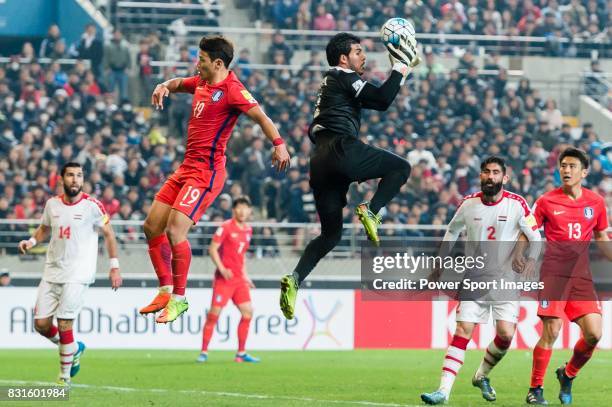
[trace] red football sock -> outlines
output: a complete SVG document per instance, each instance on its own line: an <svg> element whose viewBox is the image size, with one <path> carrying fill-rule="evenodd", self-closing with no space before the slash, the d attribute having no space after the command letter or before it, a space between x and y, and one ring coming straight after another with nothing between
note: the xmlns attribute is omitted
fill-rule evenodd
<svg viewBox="0 0 612 407"><path fill-rule="evenodd" d="M172 266L173 294L184 296L191 259L191 248L188 240L185 240L173 246L172 247Z"/></svg>
<svg viewBox="0 0 612 407"><path fill-rule="evenodd" d="M50 339L54 338L58 333L58 327L52 324L47 332L42 333L43 336Z"/></svg>
<svg viewBox="0 0 612 407"><path fill-rule="evenodd" d="M149 255L159 281L160 286L172 285L172 252L166 233L155 237L148 241L149 251Z"/></svg>
<svg viewBox="0 0 612 407"><path fill-rule="evenodd" d="M214 328L218 320L219 314L214 314L209 312L207 315L207 319L203 329L202 352L207 352L209 344L213 334Z"/></svg>
<svg viewBox="0 0 612 407"><path fill-rule="evenodd" d="M251 322L251 318L242 317L239 323L238 328L238 352L245 352L245 346L249 330L250 322Z"/></svg>
<svg viewBox="0 0 612 407"><path fill-rule="evenodd" d="M73 331L71 328L70 330L62 331L59 332L60 339L60 343L63 344L69 344L73 342L74 342Z"/></svg>
<svg viewBox="0 0 612 407"><path fill-rule="evenodd" d="M568 364L566 365L565 372L568 377L572 378L576 376L580 370L588 361L591 357L596 347L587 343L584 338L580 338L576 344L574 348L574 352L572 357Z"/></svg>
<svg viewBox="0 0 612 407"><path fill-rule="evenodd" d="M544 379L546 372L552 353L552 349L546 349L536 345L533 351L533 359L531 381L531 387L534 388L543 385Z"/></svg>

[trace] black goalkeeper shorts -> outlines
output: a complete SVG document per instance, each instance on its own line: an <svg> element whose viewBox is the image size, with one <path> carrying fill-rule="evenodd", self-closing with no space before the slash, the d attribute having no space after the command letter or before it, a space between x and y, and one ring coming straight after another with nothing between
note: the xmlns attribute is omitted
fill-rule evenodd
<svg viewBox="0 0 612 407"><path fill-rule="evenodd" d="M347 203L346 195L350 184L355 181L362 182L367 180L380 178L393 170L410 168L408 162L400 156L380 148L371 146L351 137L344 137L323 131L317 133L315 147L310 157L310 184L313 190L317 210L319 214L341 210Z"/></svg>

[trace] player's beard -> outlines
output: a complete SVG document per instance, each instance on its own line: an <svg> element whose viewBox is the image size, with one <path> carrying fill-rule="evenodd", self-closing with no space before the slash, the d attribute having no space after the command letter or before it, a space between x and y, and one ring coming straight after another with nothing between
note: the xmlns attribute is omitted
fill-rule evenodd
<svg viewBox="0 0 612 407"><path fill-rule="evenodd" d="M71 198L72 198L78 195L82 190L82 186L76 187L69 187L65 185L64 186L64 191L65 195Z"/></svg>
<svg viewBox="0 0 612 407"><path fill-rule="evenodd" d="M501 191L501 190L503 186L503 182L495 183L494 182L490 183L485 181L486 182L481 182L481 189L484 195L489 197L493 197L494 196Z"/></svg>

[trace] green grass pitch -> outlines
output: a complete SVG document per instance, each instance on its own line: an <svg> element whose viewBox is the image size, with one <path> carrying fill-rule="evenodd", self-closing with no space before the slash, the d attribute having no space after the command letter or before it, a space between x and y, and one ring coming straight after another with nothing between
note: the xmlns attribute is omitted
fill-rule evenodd
<svg viewBox="0 0 612 407"><path fill-rule="evenodd" d="M82 370L74 380L69 402L56 405L101 406L343 406L407 406L422 405L419 394L437 388L444 352L439 350L381 350L285 352L252 352L263 359L261 364L238 364L233 362L233 353L211 351L208 364L196 364L197 351L87 350L82 359ZM471 377L482 357L482 351L469 351L454 388L449 406L523 406L529 380L532 353L513 349L493 372L491 378L499 399L491 405L481 398L479 391L471 386ZM58 369L57 353L51 350L2 350L0 354L0 386L54 382ZM574 383L574 406L610 406L612 391L612 351L598 351ZM550 404L558 404L558 385L553 371L570 356L570 351L554 351L545 384L545 394ZM0 402L0 405L38 406L49 403Z"/></svg>

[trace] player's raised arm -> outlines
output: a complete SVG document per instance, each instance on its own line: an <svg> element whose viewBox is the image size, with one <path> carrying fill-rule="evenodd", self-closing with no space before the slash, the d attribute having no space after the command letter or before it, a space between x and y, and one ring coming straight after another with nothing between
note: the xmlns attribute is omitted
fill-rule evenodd
<svg viewBox="0 0 612 407"><path fill-rule="evenodd" d="M102 227L102 231L104 238L108 254L110 260L109 262L110 270L109 275L109 279L111 282L111 286L113 290L117 290L122 284L122 278L120 274L120 268L118 259L117 254L117 244L113 228L109 221Z"/></svg>
<svg viewBox="0 0 612 407"><path fill-rule="evenodd" d="M168 97L170 93L193 93L195 88L195 83L197 83L198 77L191 77L187 78L177 77L178 78L173 78L157 85L152 94L151 103L156 109L163 110L163 104L164 98Z"/></svg>
<svg viewBox="0 0 612 407"><path fill-rule="evenodd" d="M272 160L273 164L277 169L278 171L285 170L289 167L290 161L290 157L283 139L281 137L276 127L272 121L259 106L254 106L246 112L247 116L261 127L265 135L274 145L274 151L272 155Z"/></svg>
<svg viewBox="0 0 612 407"><path fill-rule="evenodd" d="M18 246L20 253L25 254L29 250L35 246L40 242L46 240L49 235L51 228L45 224L41 224L36 230L31 237L27 240L23 240L19 242Z"/></svg>
<svg viewBox="0 0 612 407"><path fill-rule="evenodd" d="M365 81L362 90L357 94L363 108L385 111L391 105L405 79L409 74L421 61L416 52L402 41L400 41L400 45L396 47L391 44L385 44L389 53L389 58L392 64L392 70L390 75L384 83L379 87Z"/></svg>

